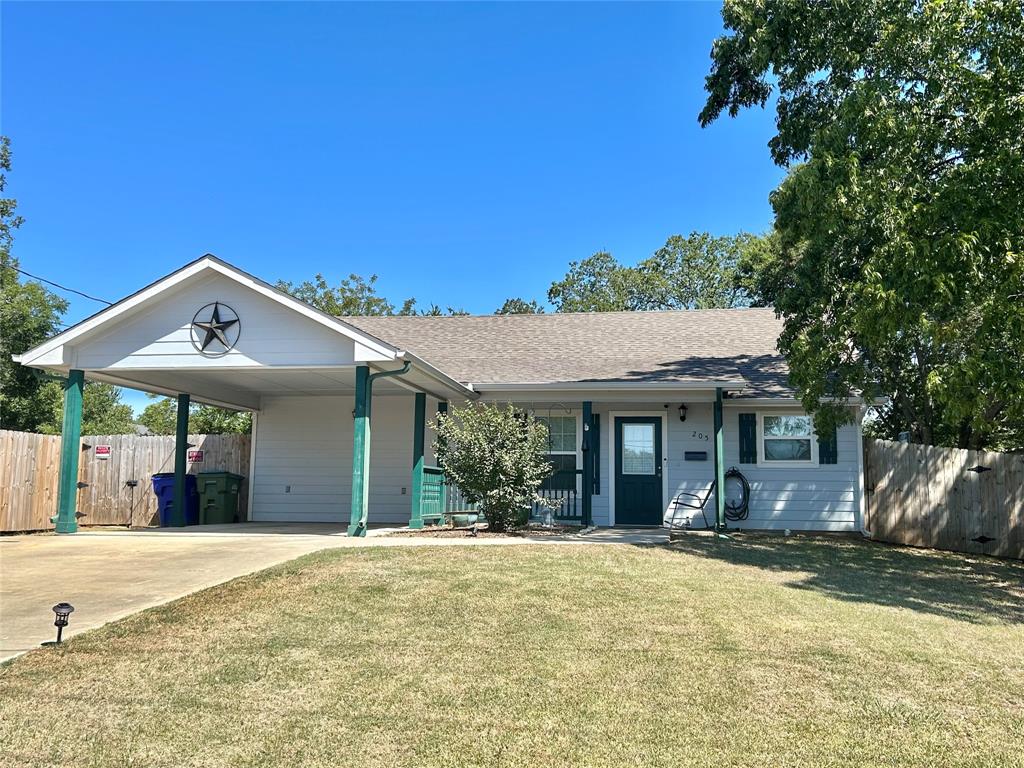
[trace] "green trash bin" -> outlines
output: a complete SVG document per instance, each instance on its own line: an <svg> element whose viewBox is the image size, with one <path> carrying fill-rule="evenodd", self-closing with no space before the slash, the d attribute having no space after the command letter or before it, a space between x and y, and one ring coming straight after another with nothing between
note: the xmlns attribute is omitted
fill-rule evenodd
<svg viewBox="0 0 1024 768"><path fill-rule="evenodd" d="M237 521L239 493L243 477L226 471L198 472L197 482L199 497L199 524L216 524L233 523Z"/></svg>

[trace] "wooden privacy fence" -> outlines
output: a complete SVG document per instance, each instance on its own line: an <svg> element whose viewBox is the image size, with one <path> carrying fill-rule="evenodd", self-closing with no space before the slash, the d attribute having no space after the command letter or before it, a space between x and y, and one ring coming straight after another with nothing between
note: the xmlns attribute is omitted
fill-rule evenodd
<svg viewBox="0 0 1024 768"><path fill-rule="evenodd" d="M157 505L151 482L152 474L173 471L174 436L103 435L82 437L79 464L79 482L87 484L78 493L77 510L84 515L78 519L81 525L122 525L145 526L157 524ZM0 532L53 529L49 519L56 513L61 437L0 430ZM249 435L190 435L188 472L192 474L204 471L226 470L248 477L251 439ZM248 482L242 482L239 507L243 514L248 507Z"/></svg>
<svg viewBox="0 0 1024 768"><path fill-rule="evenodd" d="M1024 559L1024 455L944 448L876 440L865 440L866 524L873 538L882 541L963 552L985 554Z"/></svg>

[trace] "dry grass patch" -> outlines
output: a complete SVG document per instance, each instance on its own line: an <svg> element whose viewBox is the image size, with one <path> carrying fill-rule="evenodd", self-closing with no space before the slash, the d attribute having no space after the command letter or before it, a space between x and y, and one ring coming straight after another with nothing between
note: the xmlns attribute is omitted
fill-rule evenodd
<svg viewBox="0 0 1024 768"><path fill-rule="evenodd" d="M0 670L0 762L6 765L187 766L700 766L1023 765L1024 733L1024 566L838 541L754 539L733 542L688 538L672 548L601 545L335 550L314 554L84 634L60 649L31 653Z"/></svg>

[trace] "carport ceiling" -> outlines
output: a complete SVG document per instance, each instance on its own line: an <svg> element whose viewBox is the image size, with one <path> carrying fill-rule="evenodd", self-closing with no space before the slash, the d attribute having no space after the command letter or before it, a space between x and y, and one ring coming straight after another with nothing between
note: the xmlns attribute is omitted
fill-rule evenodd
<svg viewBox="0 0 1024 768"><path fill-rule="evenodd" d="M355 367L323 367L319 368L279 369L268 368L250 369L171 369L165 370L119 369L100 372L87 371L88 378L173 396L179 392L189 393L196 401L247 409L259 409L262 396L301 395L353 395L355 388ZM446 397L445 393L431 391L437 388L435 382L415 371L411 371L403 377L389 377L376 380L373 389L375 395L406 393L419 387L442 399Z"/></svg>

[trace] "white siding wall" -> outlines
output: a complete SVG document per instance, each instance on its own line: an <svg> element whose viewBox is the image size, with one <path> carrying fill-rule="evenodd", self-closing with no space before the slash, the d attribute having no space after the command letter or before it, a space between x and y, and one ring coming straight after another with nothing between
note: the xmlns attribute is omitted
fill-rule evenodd
<svg viewBox="0 0 1024 768"><path fill-rule="evenodd" d="M850 425L840 428L837 435L838 463L779 467L762 464L739 464L739 413L770 413L772 409L727 402L724 412L725 467L736 466L747 478L751 486L749 517L746 521L729 522L729 526L737 528L848 531L856 530L858 482L857 427ZM670 418L669 447L669 475L670 497L678 491L701 492L708 488L713 478L713 412L711 403L691 404L685 422ZM707 450L708 462L684 462L684 453L688 451ZM709 521L714 522L714 496L706 508ZM692 525L703 528L703 518L694 510ZM710 436L705 442L701 434Z"/></svg>
<svg viewBox="0 0 1024 768"><path fill-rule="evenodd" d="M855 531L859 486L858 477L857 428L851 424L838 430L838 463L833 465L811 465L804 467L774 467L739 463L738 415L742 412L771 412L769 408L727 403L724 413L725 466L738 466L751 484L750 514L748 520L728 523L733 528ZM666 507L678 491L704 493L714 479L713 407L711 403L688 402L687 420L681 423L678 414L679 401L673 401L667 409L657 405L595 404L594 411L601 414L601 493L593 497L592 507L596 525L609 525L611 510L610 495L613 491L614 457L609 436L613 427L609 412L645 411L666 413L668 451L665 464L668 483ZM684 461L685 451L707 451L707 461ZM713 495L705 509L709 522L714 523L714 499ZM692 526L699 528L704 524L699 511L693 510Z"/></svg>
<svg viewBox="0 0 1024 768"><path fill-rule="evenodd" d="M742 412L758 412L754 408L734 406L724 409L726 468L736 465L751 483L750 519L733 525L744 528L843 531L855 531L859 498L859 467L857 426L847 425L837 431L837 464L817 464L801 467L773 467L763 464L739 464L738 415ZM770 408L759 411L770 413Z"/></svg>
<svg viewBox="0 0 1024 768"><path fill-rule="evenodd" d="M253 477L253 521L331 522L349 523L350 513L354 397L349 396L288 397L265 398L258 419ZM373 397L371 416L371 449L369 523L374 524L407 524L410 516L414 401L411 395L382 395ZM433 463L433 433L428 427L426 433L426 463ZM437 410L437 401L427 397L427 422Z"/></svg>
<svg viewBox="0 0 1024 768"><path fill-rule="evenodd" d="M253 520L348 522L350 509L353 397L277 397L265 399L258 422L253 479ZM839 464L784 468L739 464L738 414L758 411L756 407L728 404L725 410L725 466L738 466L751 483L750 517L746 521L729 524L738 528L852 531L856 529L858 474L856 427L846 426L838 431ZM593 514L596 525L610 525L614 462L609 439L613 427L609 413L636 411L666 413L667 441L666 467L668 491L665 506L680 489L695 492L706 490L714 477L711 403L690 403L686 422L679 422L677 401L666 410L658 404L595 404L594 411L601 415L601 492L593 497ZM405 524L409 520L411 497L413 398L411 394L374 397L371 434L370 523ZM432 452L433 433L426 429L426 464L434 463ZM684 461L684 452L707 451L707 461ZM436 411L437 401L427 398L428 421ZM694 512L693 527L704 526L699 512ZM714 521L713 498L706 508L709 520Z"/></svg>

